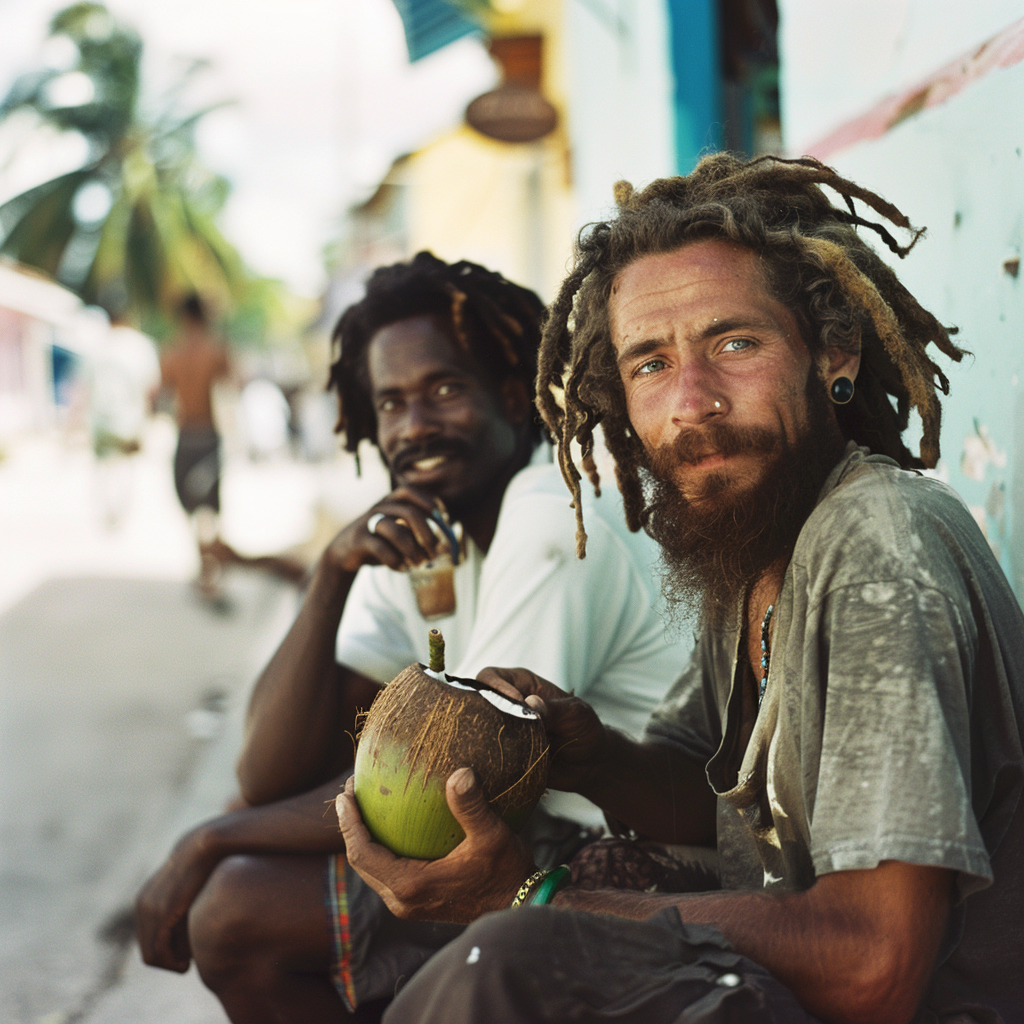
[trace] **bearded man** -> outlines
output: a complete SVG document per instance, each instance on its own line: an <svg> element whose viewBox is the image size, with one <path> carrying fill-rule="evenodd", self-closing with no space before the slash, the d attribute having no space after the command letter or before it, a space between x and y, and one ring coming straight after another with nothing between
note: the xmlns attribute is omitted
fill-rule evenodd
<svg viewBox="0 0 1024 1024"><path fill-rule="evenodd" d="M913 230L898 209L813 160L743 162L722 154L705 159L688 177L657 181L639 194L620 188L618 216L582 238L573 269L548 317L539 368L538 403L560 443L560 464L576 501L579 553L587 544L571 442L579 441L589 473L595 425L602 424L631 528L646 528L664 548L668 592L699 604L704 626L690 666L654 714L640 743L601 725L587 704L523 670L487 670L480 677L526 697L544 716L555 752L549 784L585 795L632 831L585 849L566 867L545 873L488 808L469 768L452 774L447 797L468 838L448 857L430 864L404 861L369 841L350 789L337 800L350 863L399 916L476 922L411 979L383 1019L397 1023L602 1021L991 1022L1024 1020L1018 924L1024 917L1024 615L970 512L951 489L919 472L937 462L942 374L925 351L930 343L955 360L962 356L946 329L914 299L856 230L871 229L900 257L907 252L885 227L856 212L856 199L898 227ZM717 843L723 889L704 893L667 891L672 846ZM924 428L918 456L901 440L913 408ZM845 209L831 205L822 184L845 199Z"/></svg>

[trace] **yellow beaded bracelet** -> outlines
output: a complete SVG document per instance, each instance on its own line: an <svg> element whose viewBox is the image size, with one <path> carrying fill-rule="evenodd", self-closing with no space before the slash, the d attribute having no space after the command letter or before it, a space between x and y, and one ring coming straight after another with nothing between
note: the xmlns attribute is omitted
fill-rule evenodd
<svg viewBox="0 0 1024 1024"><path fill-rule="evenodd" d="M520 887L516 895L511 904L511 909L524 905L536 885L546 878L549 872L542 870L538 870L526 879Z"/></svg>

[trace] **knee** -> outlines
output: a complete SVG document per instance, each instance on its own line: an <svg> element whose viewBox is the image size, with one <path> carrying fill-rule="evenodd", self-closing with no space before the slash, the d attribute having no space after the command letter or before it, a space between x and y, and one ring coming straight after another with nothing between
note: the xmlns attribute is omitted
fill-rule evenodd
<svg viewBox="0 0 1024 1024"><path fill-rule="evenodd" d="M212 875L191 909L189 917L189 938L193 956L200 974L209 985L225 975L233 975L254 959L268 943L268 919L259 910L263 870L259 857L233 856L222 861Z"/></svg>

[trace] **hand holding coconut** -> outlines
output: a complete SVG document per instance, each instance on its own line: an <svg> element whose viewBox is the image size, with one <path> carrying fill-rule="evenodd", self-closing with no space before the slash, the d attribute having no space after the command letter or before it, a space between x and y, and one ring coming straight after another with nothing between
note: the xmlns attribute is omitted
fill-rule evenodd
<svg viewBox="0 0 1024 1024"><path fill-rule="evenodd" d="M448 856L432 861L399 857L372 838L361 817L354 793L354 779L349 780L336 805L349 864L381 897L390 911L399 918L468 924L486 912L508 908L522 881L534 871L532 853L491 808L473 771L463 767L450 775L445 788L447 804L466 837Z"/></svg>
<svg viewBox="0 0 1024 1024"><path fill-rule="evenodd" d="M368 712L360 734L353 778L336 802L350 863L382 896L396 915L448 921L472 920L462 915L497 908L518 886L532 858L510 832L524 824L546 787L548 744L539 714L525 705L519 692L499 678L501 689L444 674L444 641L439 629L430 630L430 666L411 665L383 689ZM464 877L463 861L469 861L487 882ZM512 870L507 879L499 867L507 863Z"/></svg>

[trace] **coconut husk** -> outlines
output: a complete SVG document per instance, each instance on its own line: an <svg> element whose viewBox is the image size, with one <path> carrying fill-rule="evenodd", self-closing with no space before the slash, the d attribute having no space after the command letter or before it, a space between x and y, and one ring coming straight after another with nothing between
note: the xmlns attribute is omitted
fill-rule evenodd
<svg viewBox="0 0 1024 1024"><path fill-rule="evenodd" d="M358 741L354 772L356 799L371 835L399 855L427 859L445 856L465 835L447 807L444 784L453 771L466 765L473 768L492 807L515 830L524 823L546 788L548 747L545 728L535 713L520 702L530 717L518 717L494 706L479 692L487 687L477 681L442 677L472 689L461 688L435 677L418 664L408 667L380 691L365 717Z"/></svg>

